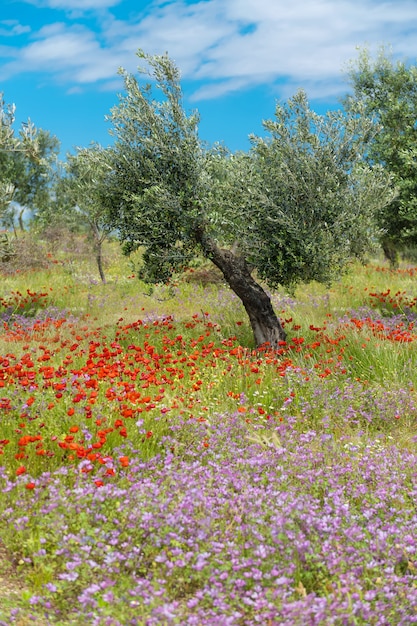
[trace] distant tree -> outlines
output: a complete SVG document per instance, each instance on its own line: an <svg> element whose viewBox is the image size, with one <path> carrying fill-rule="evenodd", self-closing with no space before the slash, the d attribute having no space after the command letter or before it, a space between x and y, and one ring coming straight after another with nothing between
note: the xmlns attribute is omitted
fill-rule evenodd
<svg viewBox="0 0 417 626"><path fill-rule="evenodd" d="M79 149L75 155L68 154L65 166L65 175L61 177L56 189L58 205L67 225L75 224L88 232L92 241L98 269L101 280L105 283L105 276L102 252L103 244L112 230L108 223L105 207L102 202L104 180L109 171L109 166L103 156L103 150L100 146L96 145L86 149Z"/></svg>
<svg viewBox="0 0 417 626"><path fill-rule="evenodd" d="M38 149L36 160L20 152L11 154L11 163L13 167L13 177L15 188L14 200L18 205L18 219L20 228L23 229L23 212L27 207L35 217L38 212L46 209L50 203L60 147L60 143L58 139L45 130L39 128L36 138Z"/></svg>
<svg viewBox="0 0 417 626"><path fill-rule="evenodd" d="M46 206L50 196L51 169L59 150L59 141L47 131L35 128L33 124L29 121L20 127L18 134L14 131L15 113L15 105L7 105L0 93L0 195L1 219L6 227L14 227L15 211L18 210L18 217L21 228L23 228L23 211L27 207L35 211Z"/></svg>
<svg viewBox="0 0 417 626"><path fill-rule="evenodd" d="M84 233L85 229L79 218L75 209L73 197L66 182L67 172L67 163L59 160L57 160L52 176L48 202L39 207L34 214L31 223L32 229L40 234L50 232L51 229L63 233Z"/></svg>
<svg viewBox="0 0 417 626"><path fill-rule="evenodd" d="M382 164L392 175L399 194L393 202L383 207L379 215L380 225L384 232L382 242L386 256L396 263L396 249L402 245L417 245L417 69L416 65L409 65L402 61L394 61L391 55L382 47L374 59L367 49L362 49L357 60L351 62L348 72L348 79L354 91L343 100L346 110L353 113L359 108L367 115L373 118L378 125L378 131L369 147L368 158L370 162Z"/></svg>
<svg viewBox="0 0 417 626"><path fill-rule="evenodd" d="M151 57L139 50L138 55L148 66L139 71L149 79L142 84L132 75L122 70L126 92L109 116L115 141L114 145L101 153L92 153L92 159L102 158L109 166L102 190L101 200L107 208L110 225L116 229L126 252L143 246L145 271L150 280L164 280L187 263L194 254L201 253L221 270L227 283L241 300L249 317L257 347L266 343L275 348L286 336L273 309L270 298L258 280L263 278L270 286L291 285L304 280L330 281L342 272L349 260L366 252L376 233L373 217L391 198L390 183L382 168L368 166L361 157L372 136L373 126L367 118L335 112L322 117L311 111L304 93L300 92L286 104L277 106L274 120L263 123L268 137L251 137L252 147L249 153L230 155L223 147L207 148L198 137L199 114L184 112L179 71L167 55Z"/></svg>

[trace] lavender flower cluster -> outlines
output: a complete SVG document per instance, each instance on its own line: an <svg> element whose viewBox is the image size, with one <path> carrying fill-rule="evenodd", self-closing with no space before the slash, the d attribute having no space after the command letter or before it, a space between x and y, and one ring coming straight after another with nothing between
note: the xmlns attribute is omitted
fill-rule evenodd
<svg viewBox="0 0 417 626"><path fill-rule="evenodd" d="M13 324L20 329L25 330L31 330L35 325L48 320L52 321L65 320L71 324L79 319L71 314L66 310L53 306L48 306L47 308L37 310L35 318L32 314L21 314L17 313L14 307L9 307L0 312L0 325L4 322L8 324Z"/></svg>
<svg viewBox="0 0 417 626"><path fill-rule="evenodd" d="M49 624L81 623L96 626L159 625L222 626L264 624L288 626L365 624L383 626L417 624L417 454L382 442L349 445L309 430L297 435L292 427L279 421L256 427L253 433L259 440L248 437L248 427L239 414L214 416L208 424L191 420L177 424L175 432L164 442L166 453L146 462L140 460L140 452L125 447L119 451L133 459L125 474L97 489L91 475L66 469L42 476L35 491L28 493L22 488L22 476L11 483L4 472L0 477L1 490L15 503L2 511L0 522L14 528L17 545L22 546L22 557L45 577L31 601ZM33 519L36 515L37 547L33 547ZM209 441L209 448L197 444L202 440ZM0 620L1 626L14 622Z"/></svg>
<svg viewBox="0 0 417 626"><path fill-rule="evenodd" d="M417 312L414 310L406 307L400 312L395 314L385 315L378 309L376 309L366 306L362 306L355 310L351 310L346 314L338 319L340 323L348 323L353 318L363 320L370 320L374 321L383 320L384 326L389 329L393 330L404 325L415 324L417 317Z"/></svg>

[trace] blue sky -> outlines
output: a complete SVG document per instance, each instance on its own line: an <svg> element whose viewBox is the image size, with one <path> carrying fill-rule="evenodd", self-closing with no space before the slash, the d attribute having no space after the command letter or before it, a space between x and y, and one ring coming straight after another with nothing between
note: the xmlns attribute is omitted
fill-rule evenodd
<svg viewBox="0 0 417 626"><path fill-rule="evenodd" d="M246 149L248 133L262 134L262 119L273 117L276 101L288 98L299 88L305 89L314 108L319 112L338 106L338 98L348 90L343 70L349 60L356 58L358 46L367 46L373 53L382 45L391 46L394 56L414 63L417 57L417 0L41 0L40 0L0 0L0 90L8 103L15 103L18 122L31 117L34 123L56 135L62 143L62 155L78 146L86 146L93 141L109 145L109 125L104 119L123 87L116 71L120 66L134 73L139 62L135 53L140 47L150 54L168 52L182 71L186 108L199 110L201 115L200 136L209 142L222 141L232 150Z"/></svg>

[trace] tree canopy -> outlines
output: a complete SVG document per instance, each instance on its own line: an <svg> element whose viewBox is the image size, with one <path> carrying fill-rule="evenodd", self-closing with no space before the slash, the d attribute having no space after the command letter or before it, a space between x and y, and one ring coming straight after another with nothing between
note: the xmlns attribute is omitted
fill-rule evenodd
<svg viewBox="0 0 417 626"><path fill-rule="evenodd" d="M416 245L417 239L417 66L401 61L394 61L391 54L382 47L374 59L366 48L361 50L358 59L350 64L347 76L354 92L344 99L345 108L352 113L358 110L373 118L378 127L378 131L369 147L368 158L370 162L382 164L392 175L398 191L398 197L390 204L383 207L379 215L379 223L384 232L385 243Z"/></svg>
<svg viewBox="0 0 417 626"><path fill-rule="evenodd" d="M36 128L30 120L22 124L17 133L14 127L15 119L15 107L5 103L3 95L0 95L0 218L6 227L11 227L14 223L14 210L11 206L12 201L18 203L21 209L26 206L33 210L45 208L49 204L50 194L51 168L57 157L59 149L59 141L47 131Z"/></svg>
<svg viewBox="0 0 417 626"><path fill-rule="evenodd" d="M109 166L103 156L104 150L98 145L94 145L89 148L78 150L76 154L68 155L64 172L60 177L55 188L60 205L57 209L67 225L76 224L87 229L92 241L101 280L105 282L102 254L102 245L110 233L112 228L109 223L102 199L104 193L103 186L106 176L109 171Z"/></svg>
<svg viewBox="0 0 417 626"><path fill-rule="evenodd" d="M150 56L139 50L138 55L146 67L139 69L139 78L121 69L126 89L109 116L115 141L113 146L99 153L90 153L92 160L103 159L109 168L100 189L110 224L116 230L127 252L139 247L144 248L144 275L153 280L164 280L185 265L193 255L201 253L221 270L227 283L241 299L249 316L257 345L265 343L275 346L285 335L259 279L272 286L291 286L300 281L313 279L327 283L341 274L349 260L363 255L378 235L373 216L392 200L390 180L381 166L369 164L363 157L374 137L375 127L367 117L333 111L322 117L311 110L305 93L299 92L286 103L277 105L274 120L264 121L265 137L251 137L252 147L248 153L231 154L222 146L207 147L200 139L198 133L199 114L184 109L179 69L167 55Z"/></svg>

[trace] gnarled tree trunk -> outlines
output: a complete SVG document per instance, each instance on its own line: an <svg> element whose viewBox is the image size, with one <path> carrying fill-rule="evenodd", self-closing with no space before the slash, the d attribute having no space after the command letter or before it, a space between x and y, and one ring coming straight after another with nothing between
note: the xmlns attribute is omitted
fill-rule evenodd
<svg viewBox="0 0 417 626"><path fill-rule="evenodd" d="M280 341L285 341L286 334L274 310L269 296L259 284L252 277L250 267L244 258L230 250L221 248L209 237L207 237L203 231L198 231L198 240L206 256L221 270L227 283L242 302L248 315L254 336L256 346L268 345L273 349L277 348Z"/></svg>
<svg viewBox="0 0 417 626"><path fill-rule="evenodd" d="M100 232L96 224L93 221L90 225L93 238L97 265L100 277L102 283L106 283L106 280L103 265L102 248L103 242L105 238Z"/></svg>
<svg viewBox="0 0 417 626"><path fill-rule="evenodd" d="M106 283L106 280L104 271L103 267L102 248L102 243L100 240L100 242L96 244L96 260L100 277L102 283Z"/></svg>

